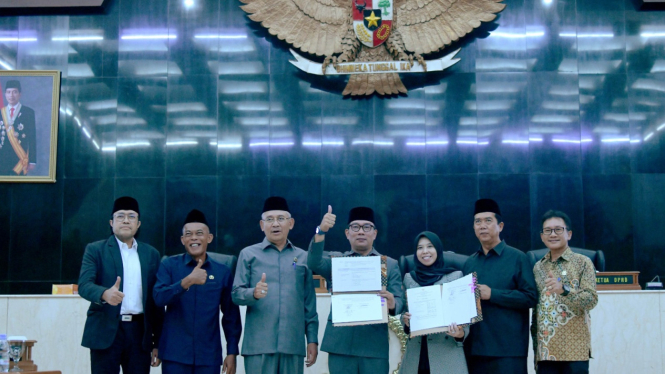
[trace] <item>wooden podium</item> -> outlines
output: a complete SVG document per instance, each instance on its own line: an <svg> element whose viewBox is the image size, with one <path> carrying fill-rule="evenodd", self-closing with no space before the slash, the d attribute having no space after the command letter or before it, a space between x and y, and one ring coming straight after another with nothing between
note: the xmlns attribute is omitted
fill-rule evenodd
<svg viewBox="0 0 665 374"><path fill-rule="evenodd" d="M605 290L641 290L641 287L638 281L639 271L630 271L626 272L596 272L596 289L600 291Z"/></svg>
<svg viewBox="0 0 665 374"><path fill-rule="evenodd" d="M326 282L325 278L319 275L313 275L313 278L315 286L315 292L318 293L328 293Z"/></svg>
<svg viewBox="0 0 665 374"><path fill-rule="evenodd" d="M20 368L25 372L37 371L37 365L35 365L32 359L32 349L37 341L35 340L25 340L25 347L21 359L18 364L19 368ZM10 369L15 367L16 363L10 361Z"/></svg>

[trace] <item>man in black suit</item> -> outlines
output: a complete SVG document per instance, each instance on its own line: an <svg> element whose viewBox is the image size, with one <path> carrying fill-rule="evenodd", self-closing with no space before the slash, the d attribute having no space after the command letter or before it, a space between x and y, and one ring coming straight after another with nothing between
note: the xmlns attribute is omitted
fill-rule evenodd
<svg viewBox="0 0 665 374"><path fill-rule="evenodd" d="M15 80L11 80L6 83L4 93L7 105L1 109L0 128L0 175L27 175L29 171L33 170L36 164L36 145L35 114L34 110L21 104L20 100L21 96L21 85L19 81Z"/></svg>
<svg viewBox="0 0 665 374"><path fill-rule="evenodd" d="M124 374L148 374L151 366L159 366L158 347L164 316L164 309L156 307L153 297L153 288L156 281L156 274L160 264L160 254L156 249L145 243L136 241L134 237L140 225L138 201L130 197L121 197L115 201L110 223L114 235L107 239L88 244L83 259L79 280L79 294L91 303L88 312L81 345L90 348L92 374L118 374L121 366Z"/></svg>

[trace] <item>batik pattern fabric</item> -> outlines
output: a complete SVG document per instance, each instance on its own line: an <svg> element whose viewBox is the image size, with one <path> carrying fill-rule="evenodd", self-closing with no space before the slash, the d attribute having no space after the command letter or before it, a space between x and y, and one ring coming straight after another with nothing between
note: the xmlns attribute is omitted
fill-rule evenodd
<svg viewBox="0 0 665 374"><path fill-rule="evenodd" d="M597 303L595 268L588 257L575 253L568 247L556 261L551 261L551 251L535 264L533 271L539 293L539 301L537 307L533 311L531 331L534 344L535 355L536 361L584 361L589 360L591 353L590 330L591 326L589 312ZM569 286L571 290L567 296L560 295L547 289L546 280L550 271L555 278L560 278L562 283Z"/></svg>

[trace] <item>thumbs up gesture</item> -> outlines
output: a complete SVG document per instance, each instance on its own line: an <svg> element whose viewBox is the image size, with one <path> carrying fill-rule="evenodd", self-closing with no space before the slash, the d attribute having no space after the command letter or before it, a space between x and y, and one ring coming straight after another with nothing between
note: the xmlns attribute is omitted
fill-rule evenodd
<svg viewBox="0 0 665 374"><path fill-rule="evenodd" d="M124 297L124 293L119 290L121 281L121 277L118 276L116 281L114 285L110 288L104 291L102 295L102 299L107 303L113 306L119 305L122 301Z"/></svg>
<svg viewBox="0 0 665 374"><path fill-rule="evenodd" d="M203 264L203 260L199 258L197 266L193 269L189 276L191 280L191 284L202 285L206 283L207 279L207 271L201 268Z"/></svg>
<svg viewBox="0 0 665 374"><path fill-rule="evenodd" d="M257 283L253 294L256 299L261 299L267 296L268 289L268 285L266 282L266 275L267 274L263 273L260 281L258 282Z"/></svg>
<svg viewBox="0 0 665 374"><path fill-rule="evenodd" d="M325 232L329 231L332 227L334 227L336 219L336 215L332 213L332 206L328 204L328 209L327 213L323 216L322 220L319 226L321 230Z"/></svg>
<svg viewBox="0 0 665 374"><path fill-rule="evenodd" d="M560 283L560 278L556 278L552 272L551 269L548 273L548 277L546 278L545 283L547 290L559 294L563 293L563 287L561 281Z"/></svg>

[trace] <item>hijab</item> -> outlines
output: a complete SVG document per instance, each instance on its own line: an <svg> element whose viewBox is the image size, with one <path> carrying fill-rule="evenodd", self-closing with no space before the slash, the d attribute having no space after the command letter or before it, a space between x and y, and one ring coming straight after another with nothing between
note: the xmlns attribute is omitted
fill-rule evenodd
<svg viewBox="0 0 665 374"><path fill-rule="evenodd" d="M426 237L433 245L436 251L437 257L435 261L431 266L427 266L421 263L416 253L414 253L414 259L415 269L410 272L411 278L421 286L428 286L432 285L439 280L445 275L457 270L453 268L445 267L443 255L443 245L439 237L434 232L424 231L416 236L414 244L417 253L418 243L421 238Z"/></svg>

